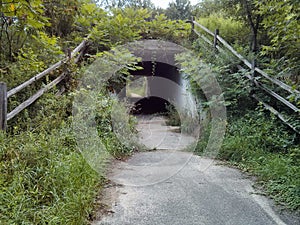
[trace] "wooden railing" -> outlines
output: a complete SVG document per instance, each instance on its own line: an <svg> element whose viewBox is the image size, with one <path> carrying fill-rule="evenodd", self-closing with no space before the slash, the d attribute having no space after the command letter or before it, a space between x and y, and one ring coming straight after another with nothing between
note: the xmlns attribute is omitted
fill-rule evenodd
<svg viewBox="0 0 300 225"><path fill-rule="evenodd" d="M259 81L259 77L262 77L269 81L273 85L279 86L279 88L297 96L300 98L300 92L292 87L277 79L272 77L262 70L256 67L255 59L250 63L245 57L240 54L228 43L219 35L219 30L215 30L215 32L213 32L197 22L193 18L190 22L192 23L192 30L201 38L206 42L211 45L216 49L220 51L224 48L228 50L244 64L247 68L251 70L251 75L244 74L253 84L255 86L261 91L265 93L283 104L294 112L299 117L300 110L297 106L292 103L287 99L283 97ZM254 93L252 97L263 105L263 106L274 114L294 131L300 135L300 130L289 122L287 118L286 119L284 115L268 104L266 103ZM196 29L198 28L208 35L213 37L213 41L208 38ZM239 66L239 69L244 69L243 66ZM220 42L223 45L219 45Z"/></svg>
<svg viewBox="0 0 300 225"><path fill-rule="evenodd" d="M300 109L288 100L269 88L259 81L258 74L267 80L272 84L277 86L286 91L299 97L300 99L300 92L292 88L292 87L277 79L272 77L260 69L256 67L255 61L249 62L245 57L240 54L219 35L219 31L216 29L214 33L194 20L189 21L192 25L192 29L199 37L219 51L224 50L219 43L228 50L244 64L247 68L251 70L251 75L243 73L259 89L283 104L299 116ZM7 90L7 85L0 82L0 129L6 130L7 122L13 118L33 103L46 92L61 82L65 78L66 74L62 74L50 83L41 89L35 94L15 108L12 112L7 112L8 99L30 85L44 77L51 72L55 70L63 65L80 53L74 61L78 62L87 44L87 38L71 52L69 56L58 62L42 72L38 74L22 84L8 91ZM300 135L299 129L292 125L287 118L274 108L265 102L254 93L252 97L262 104L267 109L277 116L281 120L293 130ZM199 32L197 28L202 30L208 35L213 37L212 41L204 35ZM239 65L239 69L243 69L243 67Z"/></svg>
<svg viewBox="0 0 300 225"><path fill-rule="evenodd" d="M72 59L75 58L73 62L78 63L80 59L83 55L86 47L88 38L84 39L79 45L62 60L58 62L51 66L47 69L33 77L16 87L8 91L7 92L7 87L6 83L0 82L0 130L6 130L7 126L7 122L12 119L25 109L35 102L38 99L46 92L51 89L64 80L67 74L63 73L54 80L42 88L29 98L18 106L11 112L7 112L8 99L21 91L25 88L29 86L59 68L63 65L67 63Z"/></svg>

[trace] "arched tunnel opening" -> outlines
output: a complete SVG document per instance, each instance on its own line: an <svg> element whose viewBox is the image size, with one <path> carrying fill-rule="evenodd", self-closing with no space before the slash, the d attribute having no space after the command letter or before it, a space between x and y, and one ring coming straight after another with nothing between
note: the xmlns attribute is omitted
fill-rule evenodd
<svg viewBox="0 0 300 225"><path fill-rule="evenodd" d="M130 113L134 115L138 115L143 114L143 115L154 114L167 114L171 105L168 101L162 98L153 96L151 97L146 97L141 99L136 102L130 111Z"/></svg>
<svg viewBox="0 0 300 225"><path fill-rule="evenodd" d="M182 104L182 77L177 67L164 63L158 62L154 62L144 61L139 63L138 67L139 66L144 69L131 72L132 78L130 83L126 87L126 91L125 95L131 105L131 110L129 111L133 114L164 114L168 113L170 108L174 108L174 104L178 105Z"/></svg>
<svg viewBox="0 0 300 225"><path fill-rule="evenodd" d="M122 88L117 90L113 89L119 98L124 100L130 113L136 115L137 118L159 118L157 121L164 120L168 126L180 127L180 130L184 132L194 132L198 125L198 106L195 98L191 92L189 81L187 77L180 70L180 65L177 64L175 55L187 51L184 48L173 43L159 40L144 40L132 43L126 47L135 55L143 60L138 64L142 69L140 70L130 71L130 79L125 79ZM164 114L163 117L157 114ZM148 115L153 114L145 117L142 115Z"/></svg>

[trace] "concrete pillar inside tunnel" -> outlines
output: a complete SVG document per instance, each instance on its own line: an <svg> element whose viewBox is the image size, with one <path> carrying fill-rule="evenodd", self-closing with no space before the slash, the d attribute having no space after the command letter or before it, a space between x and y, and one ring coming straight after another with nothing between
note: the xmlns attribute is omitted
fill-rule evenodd
<svg viewBox="0 0 300 225"><path fill-rule="evenodd" d="M158 96L168 101L172 101L172 102L180 99L180 90L178 89L181 89L182 79L177 68L173 66L167 64L161 63L155 63L154 70L155 71L154 75L147 77L149 93L149 96Z"/></svg>

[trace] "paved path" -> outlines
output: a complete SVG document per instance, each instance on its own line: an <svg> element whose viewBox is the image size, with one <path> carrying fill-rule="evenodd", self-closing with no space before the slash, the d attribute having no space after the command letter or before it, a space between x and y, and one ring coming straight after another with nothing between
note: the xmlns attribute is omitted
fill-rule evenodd
<svg viewBox="0 0 300 225"><path fill-rule="evenodd" d="M196 139L190 136L183 134L179 132L179 127L167 126L165 118L161 117L153 116L149 115L149 116L138 117L138 121L137 130L139 131L139 135L140 142L144 145L149 149L170 150L182 150L190 145L196 141Z"/></svg>
<svg viewBox="0 0 300 225"><path fill-rule="evenodd" d="M270 201L260 195L256 194L252 187L253 183L249 178L242 174L238 170L226 167L213 160L199 157L187 152L178 151L191 143L193 138L175 133L170 127L166 127L162 118L147 119L148 121L140 120L139 128L142 142L150 148L162 149L157 151L138 153L126 162L121 162L116 165L110 178L118 185L109 188L105 191L111 195L109 203L112 207L111 212L99 221L95 221L93 225L220 225L270 225L299 224L298 218L287 217L283 219L273 211Z"/></svg>

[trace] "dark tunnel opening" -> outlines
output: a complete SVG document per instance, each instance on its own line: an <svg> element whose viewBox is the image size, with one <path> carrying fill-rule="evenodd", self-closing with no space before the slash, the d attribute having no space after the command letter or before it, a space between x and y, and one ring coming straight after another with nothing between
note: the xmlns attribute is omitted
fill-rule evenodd
<svg viewBox="0 0 300 225"><path fill-rule="evenodd" d="M181 86L182 78L177 67L169 64L158 62L154 62L144 61L138 64L144 69L130 72L133 76L132 81L137 84L126 90L126 96L129 101L132 105L130 113L135 115L146 114L146 115L153 114L165 114L169 112L170 107L170 102L180 99L181 91L179 87ZM138 89L142 86L144 86L145 90Z"/></svg>
<svg viewBox="0 0 300 225"><path fill-rule="evenodd" d="M148 77L152 76L163 77L165 78L173 81L179 85L181 84L181 76L177 67L175 66L160 62L153 62L147 61L143 61L137 64L137 66L139 66L143 68L142 70L131 71L131 75L136 76L143 76Z"/></svg>
<svg viewBox="0 0 300 225"><path fill-rule="evenodd" d="M169 112L170 104L167 100L164 99L159 97L152 96L150 97L143 98L137 101L132 108L130 113L134 115L138 115L161 114L165 114Z"/></svg>

